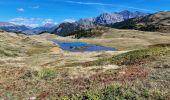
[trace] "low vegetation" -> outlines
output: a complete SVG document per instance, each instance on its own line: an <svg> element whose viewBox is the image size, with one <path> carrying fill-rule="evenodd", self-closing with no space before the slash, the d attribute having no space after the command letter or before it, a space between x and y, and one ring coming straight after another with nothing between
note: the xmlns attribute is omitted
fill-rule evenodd
<svg viewBox="0 0 170 100"><path fill-rule="evenodd" d="M37 47L39 48L35 47L37 48L32 48L27 51L26 54L30 56L33 55L43 53L48 53L50 51L51 47Z"/></svg>
<svg viewBox="0 0 170 100"><path fill-rule="evenodd" d="M59 100L143 100L141 99L150 100L165 100L169 97L168 96L166 93L162 93L158 91L152 91L152 92L146 89L144 89L139 92L136 90L125 85L112 85L107 87L106 87L103 89L96 91L98 92L94 91L87 91L78 96L67 97L63 97Z"/></svg>
<svg viewBox="0 0 170 100"><path fill-rule="evenodd" d="M104 27L99 27L95 28L86 30L79 30L81 31L74 32L75 36L75 38L79 39L80 38L93 38L102 36L105 32L107 32L108 29Z"/></svg>
<svg viewBox="0 0 170 100"><path fill-rule="evenodd" d="M146 61L149 61L154 60L155 57L162 56L170 55L170 48L168 47L152 47L154 48L149 48L140 50L136 50L125 53L118 55L116 55L110 58L104 58L94 61L82 63L74 63L66 66L76 66L80 65L85 66L94 66L107 65L112 64L123 65L127 65L138 64L142 63Z"/></svg>
<svg viewBox="0 0 170 100"><path fill-rule="evenodd" d="M9 57L15 57L19 55L15 52L13 51L8 51L0 49L0 57L4 57L2 56Z"/></svg>
<svg viewBox="0 0 170 100"><path fill-rule="evenodd" d="M12 47L7 44L5 45L0 45L0 57L16 57L20 55L21 51L20 52L19 48L15 47Z"/></svg>
<svg viewBox="0 0 170 100"><path fill-rule="evenodd" d="M154 57L160 56L164 56L169 54L170 56L170 48L161 48L157 47L155 48L151 48L140 50L130 51L130 52L115 56L110 59L111 62L119 65L126 65L138 63L143 63L141 62L147 60L149 61L153 59L154 59Z"/></svg>
<svg viewBox="0 0 170 100"><path fill-rule="evenodd" d="M112 31L108 34L103 33L102 38L93 38L73 39L69 37L64 38L65 40L69 41L88 41L94 44L99 43L107 44L105 42L111 43L113 47L114 45L112 40L119 39L127 39L129 45L124 44L122 42L118 43L116 41L117 46L121 45L124 49L130 46L131 39L137 41L141 39L146 39L146 41L156 41L148 43L142 41L141 43L147 44L145 48L135 48L142 46L139 44L135 44L131 45L133 48L128 51L108 52L93 52L75 53L63 51L55 45L48 41L49 38L52 39L57 36L55 36L48 34L44 34L37 36L33 36L27 37L23 35L19 34L18 35L5 33L0 34L1 38L0 47L0 99L38 99L71 100L120 100L124 99L131 100L147 100L145 99L154 100L169 100L170 96L170 83L169 79L170 65L170 47L168 42L169 37L165 34L156 34L157 41L155 39L155 34L151 33L132 33L137 31L116 30L115 33ZM57 39L63 39L63 37L57 37ZM125 35L122 38L121 35ZM153 36L150 38L147 36ZM154 40L151 39L154 37ZM129 40L126 38L130 38Z"/></svg>
<svg viewBox="0 0 170 100"><path fill-rule="evenodd" d="M44 68L39 71L37 76L41 78L42 79L49 80L47 79L52 79L57 77L57 72L55 70L47 68Z"/></svg>
<svg viewBox="0 0 170 100"><path fill-rule="evenodd" d="M170 48L166 46L160 47L156 45L153 47L141 50L136 50L121 54L114 56L111 58L99 60L93 62L89 62L81 64L76 65L75 63L75 66L99 66L109 64L113 64L124 65L129 68L128 69L124 68L117 70L117 72L112 72L112 74L114 73L116 77L115 78L113 74L112 76L114 81L121 81L124 79L123 84L114 85L108 86L102 89L93 91L87 91L77 96L65 97L64 96L64 100L73 100L71 99L80 100L125 100L123 99L130 100L140 100L144 99L149 100L168 100L170 97L169 93L170 93L168 84L170 84L170 83L166 77L167 76L168 76L170 65L169 61L170 59ZM109 76L105 77L101 77L102 76L104 76L104 74L100 74L101 80L99 81L109 81L105 78L107 78L110 80L112 80L112 78L108 78ZM97 80L98 77L96 75L95 79ZM122 77L123 79L121 79L121 75ZM124 81L127 80L129 81Z"/></svg>

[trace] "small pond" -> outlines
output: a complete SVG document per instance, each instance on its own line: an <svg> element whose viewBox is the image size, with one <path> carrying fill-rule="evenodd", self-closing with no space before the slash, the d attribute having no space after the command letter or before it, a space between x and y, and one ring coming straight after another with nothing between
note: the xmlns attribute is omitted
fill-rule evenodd
<svg viewBox="0 0 170 100"><path fill-rule="evenodd" d="M61 49L72 52L93 52L98 51L96 52L103 51L117 51L115 48L111 48L97 45L93 44L89 44L80 42L64 42L56 40L52 40L54 43L59 45Z"/></svg>

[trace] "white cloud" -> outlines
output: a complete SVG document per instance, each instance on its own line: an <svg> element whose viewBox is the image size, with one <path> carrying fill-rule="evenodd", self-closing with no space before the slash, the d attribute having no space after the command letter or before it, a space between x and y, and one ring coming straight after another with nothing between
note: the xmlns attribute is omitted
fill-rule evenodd
<svg viewBox="0 0 170 100"><path fill-rule="evenodd" d="M30 18L18 17L20 18L16 18L9 20L9 22L17 25L23 25L31 27L37 27L42 26L46 24L59 24L52 19L48 19L38 18Z"/></svg>
<svg viewBox="0 0 170 100"><path fill-rule="evenodd" d="M66 3L78 4L83 5L91 5L104 6L108 6L119 7L120 9L120 7L124 9L130 9L144 11L152 11L152 10L141 8L130 6L118 5L105 3L97 2L84 2L70 1L66 1Z"/></svg>
<svg viewBox="0 0 170 100"><path fill-rule="evenodd" d="M68 22L72 23L76 21L77 20L71 19L65 19L64 22Z"/></svg>
<svg viewBox="0 0 170 100"><path fill-rule="evenodd" d="M85 5L99 5L108 6L112 6L112 4L101 3L93 2L82 2L70 1L65 1L68 3L72 3Z"/></svg>
<svg viewBox="0 0 170 100"><path fill-rule="evenodd" d="M17 11L24 12L26 10L23 8L18 8Z"/></svg>

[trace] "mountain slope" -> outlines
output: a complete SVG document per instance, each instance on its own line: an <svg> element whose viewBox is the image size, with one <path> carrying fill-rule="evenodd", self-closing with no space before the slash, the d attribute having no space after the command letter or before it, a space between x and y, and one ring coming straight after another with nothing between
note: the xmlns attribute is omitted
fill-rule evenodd
<svg viewBox="0 0 170 100"><path fill-rule="evenodd" d="M66 22L67 23L63 23L58 26L54 31L53 34L56 34L61 36L65 36L72 35L72 33L79 30L79 28L76 23L72 23Z"/></svg>
<svg viewBox="0 0 170 100"><path fill-rule="evenodd" d="M121 22L110 25L108 25L114 28L129 29L135 29L145 31L153 31L166 32L170 32L170 12L157 12L159 13L152 14L144 17L140 17L132 19L131 19Z"/></svg>
<svg viewBox="0 0 170 100"><path fill-rule="evenodd" d="M126 11L127 10L120 12L108 13L104 13L94 18L81 19L73 23L61 23L58 28L56 28L54 32L52 33L54 33L61 36L67 36L72 35L70 34L76 31L82 30L82 29L84 30L97 27L98 26L104 26L109 24L113 24L115 23L124 21L128 19L137 17L149 15L147 13L139 12L134 12Z"/></svg>
<svg viewBox="0 0 170 100"><path fill-rule="evenodd" d="M87 19L89 18L85 19L81 19L77 21L72 23L68 22L61 23L54 31L53 33L58 35L61 36L66 36L73 35L73 32L75 32L83 29L84 30L92 28L95 28L97 26L94 22L94 19L92 18Z"/></svg>
<svg viewBox="0 0 170 100"><path fill-rule="evenodd" d="M96 23L100 25L114 24L115 23L125 21L125 20L137 17L149 15L146 13L141 12L135 11L137 12L131 12L126 10L121 12L108 13L104 13L100 15L97 17L96 16L95 23Z"/></svg>
<svg viewBox="0 0 170 100"><path fill-rule="evenodd" d="M120 22L124 20L122 15L115 13L104 13L100 15L101 16L96 17L95 22L100 25L104 25L113 23Z"/></svg>

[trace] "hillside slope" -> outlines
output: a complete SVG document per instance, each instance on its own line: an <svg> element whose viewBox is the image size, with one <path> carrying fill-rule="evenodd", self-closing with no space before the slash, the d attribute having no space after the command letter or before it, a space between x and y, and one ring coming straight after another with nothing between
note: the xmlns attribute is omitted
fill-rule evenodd
<svg viewBox="0 0 170 100"><path fill-rule="evenodd" d="M110 28L99 37L75 39L71 37L59 37L55 35L45 33L40 35L32 36L27 36L22 34L18 34L6 32L0 32L0 98L15 99L49 99L53 99L70 100L71 98L78 99L89 99L104 100L112 98L121 99L146 99L153 100L157 99L162 100L168 100L170 92L169 80L170 64L170 34L165 34L158 32L144 32L133 30L119 30ZM50 40L54 39L64 41L70 41L82 42L117 48L120 51L90 52L70 52L61 50L58 45L54 45Z"/></svg>
<svg viewBox="0 0 170 100"><path fill-rule="evenodd" d="M152 14L144 17L140 17L132 19L127 20L119 23L117 23L110 25L108 25L115 28L128 29L135 29L145 31L153 31L166 32L170 32L170 12L157 12L159 13Z"/></svg>

